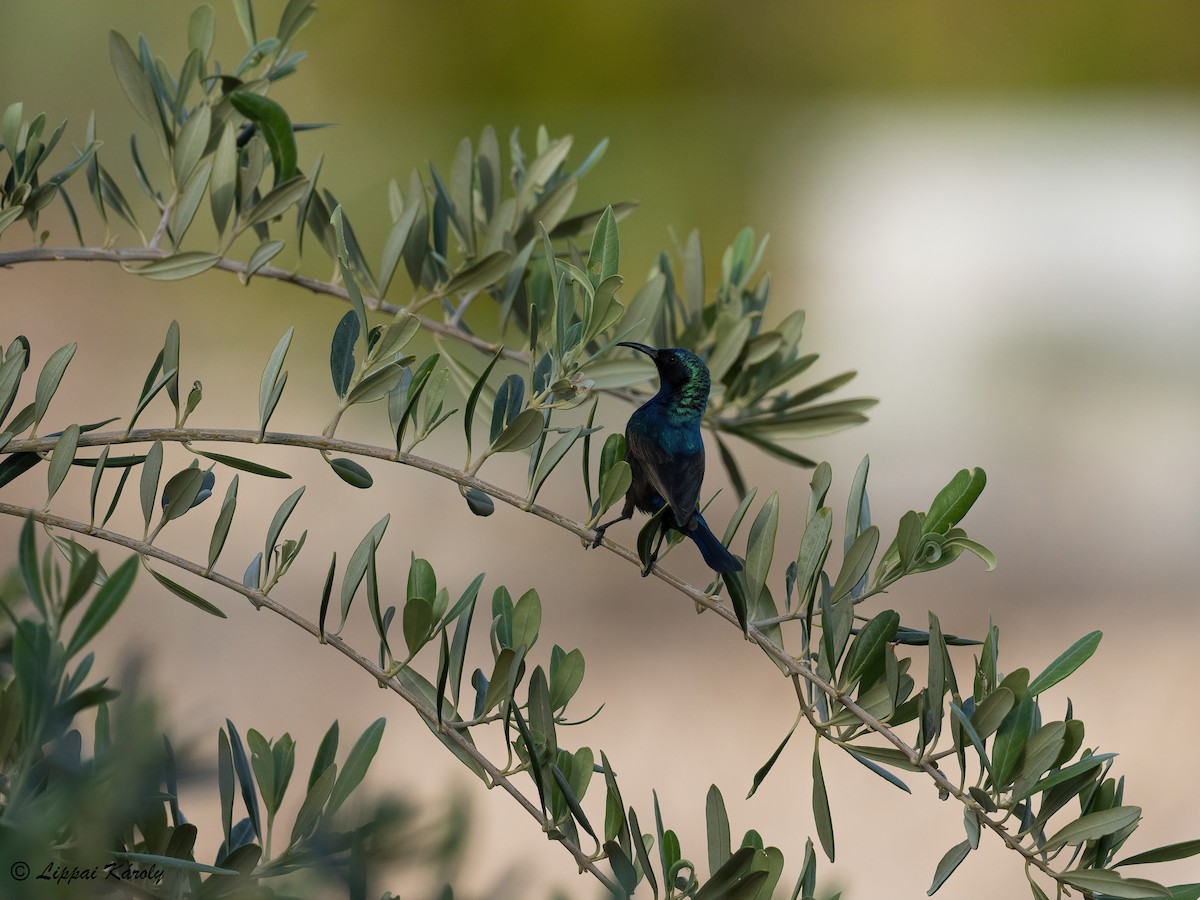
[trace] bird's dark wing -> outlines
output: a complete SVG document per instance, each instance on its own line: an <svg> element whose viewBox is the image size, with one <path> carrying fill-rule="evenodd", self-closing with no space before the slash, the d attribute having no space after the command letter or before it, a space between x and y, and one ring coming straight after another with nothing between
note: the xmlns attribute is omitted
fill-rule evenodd
<svg viewBox="0 0 1200 900"><path fill-rule="evenodd" d="M639 462L641 473L658 494L670 505L677 524L687 526L697 509L705 465L704 450L702 441L688 447L669 449L658 435L631 430L627 435L627 454Z"/></svg>

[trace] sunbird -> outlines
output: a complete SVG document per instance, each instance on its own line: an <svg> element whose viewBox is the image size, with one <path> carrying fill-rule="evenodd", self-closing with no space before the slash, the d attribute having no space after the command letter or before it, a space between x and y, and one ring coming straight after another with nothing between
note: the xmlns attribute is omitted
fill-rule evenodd
<svg viewBox="0 0 1200 900"><path fill-rule="evenodd" d="M626 459L633 473L621 515L597 528L592 547L599 546L607 527L631 518L635 509L654 515L665 505L670 507L663 515L663 533L642 575L650 574L668 528L683 533L697 545L707 565L720 574L741 571L742 565L710 530L697 507L705 468L705 453L701 433L701 423L710 393L711 379L707 366L694 352L680 348L657 349L640 343L622 342L618 344L646 354L654 361L660 380L659 392L631 415L626 428Z"/></svg>

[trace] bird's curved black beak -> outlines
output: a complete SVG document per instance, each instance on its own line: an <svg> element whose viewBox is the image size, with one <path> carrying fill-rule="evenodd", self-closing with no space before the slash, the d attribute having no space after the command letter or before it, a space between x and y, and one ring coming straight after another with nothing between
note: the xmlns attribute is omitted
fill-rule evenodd
<svg viewBox="0 0 1200 900"><path fill-rule="evenodd" d="M644 344L633 342L618 342L617 346L624 346L638 351L645 354L656 361L659 353L657 349Z"/></svg>

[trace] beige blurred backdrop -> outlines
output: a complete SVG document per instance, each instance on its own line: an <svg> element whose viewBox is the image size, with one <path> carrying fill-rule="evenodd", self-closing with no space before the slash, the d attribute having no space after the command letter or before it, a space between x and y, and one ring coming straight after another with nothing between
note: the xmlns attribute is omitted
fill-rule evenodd
<svg viewBox="0 0 1200 900"><path fill-rule="evenodd" d="M326 153L321 182L344 202L372 259L387 225L386 183L433 159L444 170L459 139L483 128L575 134L574 160L605 135L613 144L582 185L578 209L629 198L642 204L621 226L623 272L634 287L671 235L700 227L714 278L721 250L746 223L772 236L764 261L773 274L774 315L807 309L806 349L822 353L813 381L853 367L861 376L843 394L881 397L869 424L798 448L833 465L835 511L863 454L872 455L871 509L887 540L904 510L923 507L959 467L984 466L990 485L964 525L1001 558L991 575L975 560L904 583L885 600L919 628L932 608L949 632L980 635L990 614L1002 630L1001 667L1039 669L1091 628L1106 632L1099 652L1068 685L1090 745L1121 753L1116 770L1147 817L1130 850L1196 837L1195 715L1190 689L1197 672L1194 549L1200 542L1200 403L1200 12L1187 3L695 4L673 0L652 4L326 3L299 43L312 55L277 92L297 120L338 124L300 137L301 166ZM275 595L314 618L329 547L345 559L367 527L390 511L385 575L398 595L410 551L429 559L456 596L479 570L516 593L536 585L546 609L536 661L547 662L550 642L584 650L588 675L572 708L601 715L563 738L605 750L622 777L624 798L649 817L651 787L692 859L704 860L703 797L713 781L724 790L736 835L753 825L788 854L792 879L812 823L809 774L811 735L800 731L759 794L744 802L751 777L792 723L791 687L734 632L665 588L547 524L502 506L490 520L471 517L451 484L374 464L375 489L356 493L306 455L262 448L245 454L292 471L309 488L288 532L309 528L309 549ZM230 618L210 619L141 579L98 650L97 671L117 672L132 654L143 658L145 683L165 696L174 743L209 764L224 717L273 737L291 730L303 774L329 721L340 719L344 748L376 716L389 719L369 788L403 793L436 808L458 790L475 812L469 861L455 882L478 896L597 896L597 889L500 792L483 792L403 706L340 656L270 616L197 584ZM333 407L326 359L340 304L260 280L246 287L218 272L181 284L153 285L109 265L69 263L0 271L0 340L28 334L36 363L68 340L81 345L50 415L56 425L126 413L173 317L183 327L182 383L203 379L206 397L192 424L252 427L260 369L280 333L295 324L288 387L273 426L319 432ZM5 0L0 38L0 101L72 121L66 140L79 144L89 111L96 111L104 161L135 196L125 145L136 122L108 67L107 29L146 34L156 53L179 65L190 6L129 2L86 4ZM822 888L855 897L922 897L942 852L962 838L961 814L914 775L908 797L848 760L824 753L839 855L820 867ZM1028 895L1020 864L986 837L938 896L994 900ZM240 511L220 568L239 577L290 484L243 477ZM809 475L740 448L751 482L783 499L779 574L798 544ZM219 504L210 501L163 534L163 545L183 553L204 547ZM565 465L543 493L546 504L584 518L577 463ZM244 48L230 5L218 2L218 57L236 61ZM201 785L185 808L215 849L216 816ZM384 443L378 408L348 417L344 434ZM40 506L45 481L34 472L5 492ZM705 570L690 547L679 548L668 564L698 582ZM1162 880L1200 881L1194 859L1157 870ZM16 523L0 521L0 567L12 563ZM346 634L373 646L365 609L356 608ZM74 474L63 501L86 510L86 476ZM429 453L461 459L456 426ZM484 474L512 484L522 461L501 461ZM282 3L258 3L262 31L273 29ZM72 243L65 220L52 215L50 245ZM22 225L5 233L0 251L30 240ZM1047 713L1060 714L1068 695L1062 686L1048 696ZM620 429L628 408L605 406L604 423ZM401 880L384 886L413 897L421 885ZM485 641L476 635L472 665L484 663ZM117 523L136 528L133 499ZM725 484L714 464L707 487Z"/></svg>

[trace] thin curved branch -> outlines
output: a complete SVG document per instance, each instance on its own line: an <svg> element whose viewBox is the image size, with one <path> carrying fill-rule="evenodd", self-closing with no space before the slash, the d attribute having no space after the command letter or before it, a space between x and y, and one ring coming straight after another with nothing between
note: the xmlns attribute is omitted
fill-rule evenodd
<svg viewBox="0 0 1200 900"><path fill-rule="evenodd" d="M24 518L28 516L45 525L94 537L132 550L143 557L150 557L215 583L248 599L257 608L266 608L319 639L322 635L317 625L267 595L179 556L144 541L119 533L41 511L0 502L0 514ZM323 642L333 647L407 702L430 727L438 729L438 714L394 677L389 678L377 664L357 651L338 636L326 633ZM479 764L492 780L514 798L546 832L551 825L537 807L486 757L456 729L444 729L442 733ZM571 853L582 870L587 870L614 894L620 890L576 844L564 836L558 839Z"/></svg>
<svg viewBox="0 0 1200 900"><path fill-rule="evenodd" d="M92 247L62 248L33 247L0 253L0 269L9 268L22 263L71 261L127 263L161 260L173 254L156 247L113 249ZM501 351L502 358L528 366L530 357L523 352L507 349L502 342L491 342L472 334L458 325L458 316L451 323L443 322L412 312L426 331L464 343L489 356ZM341 285L301 275L276 266L266 265L257 270L252 277L271 279L295 285L317 294L326 295L349 303L349 294ZM364 300L370 309L394 315L407 308L364 294ZM223 257L213 268L242 276L247 272L247 264ZM601 388L596 390L632 403L642 402L645 398L626 390Z"/></svg>
<svg viewBox="0 0 1200 900"><path fill-rule="evenodd" d="M268 432L260 440L257 431L183 428L157 429L137 429L127 434L115 432L81 434L78 446L152 442L158 440L184 442L202 441L273 444L339 452L401 463L475 489L505 503L528 512L590 541L596 532L583 523L538 504L526 505L526 498L452 467L427 458L372 445L309 435ZM980 821L1030 864L1053 878L1056 872L1032 850L1027 848L999 822L986 815L980 804L946 777L936 763L905 742L893 729L861 707L857 702L774 642L755 623L750 623L745 636L756 644L790 676L801 678L852 713L859 721L906 756L909 762L930 776L940 793L948 794L979 814ZM652 573L695 603L715 613L740 631L741 627L733 610L702 590L658 565ZM2 453L52 451L56 439L12 441ZM635 551L604 537L601 545L640 569L643 564Z"/></svg>

